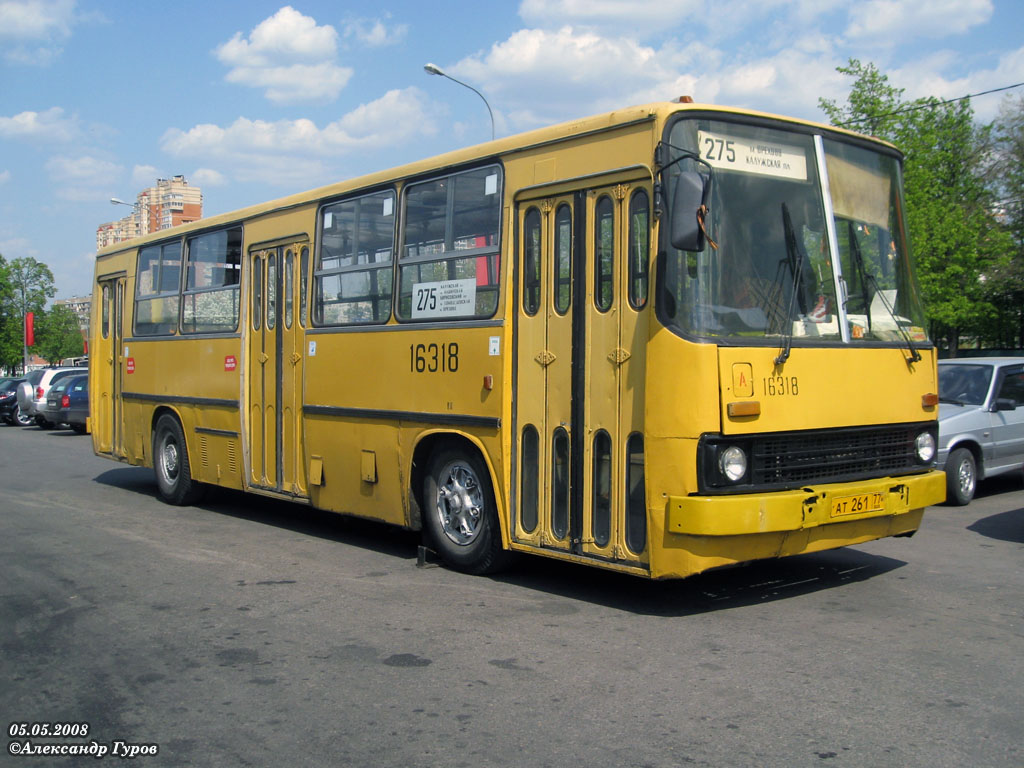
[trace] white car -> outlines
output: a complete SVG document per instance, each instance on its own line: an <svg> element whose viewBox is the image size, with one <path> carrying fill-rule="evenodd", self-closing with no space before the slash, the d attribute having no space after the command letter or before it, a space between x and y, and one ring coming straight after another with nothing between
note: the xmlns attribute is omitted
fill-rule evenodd
<svg viewBox="0 0 1024 768"><path fill-rule="evenodd" d="M939 410L939 442L937 466L947 473L947 503L966 506L973 497L979 480L1024 468L1024 357L986 357L942 360L938 362L940 403Z"/></svg>

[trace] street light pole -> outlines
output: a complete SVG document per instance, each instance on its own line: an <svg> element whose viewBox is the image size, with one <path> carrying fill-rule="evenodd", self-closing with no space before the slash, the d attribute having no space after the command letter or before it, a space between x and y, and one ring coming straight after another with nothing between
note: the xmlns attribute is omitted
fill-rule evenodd
<svg viewBox="0 0 1024 768"><path fill-rule="evenodd" d="M134 222L140 230L141 228L142 209L139 202L131 203L127 202L116 197L111 197L109 202L114 205L123 205L132 208L132 217L138 216L138 222ZM141 231L136 233L137 236L142 234Z"/></svg>
<svg viewBox="0 0 1024 768"><path fill-rule="evenodd" d="M449 75L432 63L428 63L423 68L428 74L440 76L444 77L471 90L481 98L486 106L490 117L492 132L492 142L495 138L495 126L493 112L487 100L479 90Z"/></svg>

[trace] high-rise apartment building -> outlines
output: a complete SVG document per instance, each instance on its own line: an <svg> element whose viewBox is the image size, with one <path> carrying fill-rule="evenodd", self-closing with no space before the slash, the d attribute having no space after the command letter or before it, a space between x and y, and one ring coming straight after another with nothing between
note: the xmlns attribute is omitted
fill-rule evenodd
<svg viewBox="0 0 1024 768"><path fill-rule="evenodd" d="M58 299L53 302L53 306L63 305L68 307L76 316L80 328L84 331L88 331L90 320L91 296L86 296L76 296L66 299Z"/></svg>
<svg viewBox="0 0 1024 768"><path fill-rule="evenodd" d="M97 230L96 241L97 249L113 244L202 218L202 193L199 187L189 185L183 175L177 175L169 179L158 179L156 186L144 190L138 194L131 214L119 220L100 225Z"/></svg>

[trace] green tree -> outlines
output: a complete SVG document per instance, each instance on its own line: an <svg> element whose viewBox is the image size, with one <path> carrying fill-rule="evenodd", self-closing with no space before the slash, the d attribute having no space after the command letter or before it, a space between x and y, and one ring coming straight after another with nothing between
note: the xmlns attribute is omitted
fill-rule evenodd
<svg viewBox="0 0 1024 768"><path fill-rule="evenodd" d="M1024 348L1024 95L1004 100L994 127L992 161L988 177L993 181L997 199L994 205L996 216L1000 221L1009 240L1004 251L993 266L986 282L997 316L991 332L991 340L995 346Z"/></svg>
<svg viewBox="0 0 1024 768"><path fill-rule="evenodd" d="M48 300L54 296L55 292L53 275L48 266L30 257L24 257L0 264L6 283L6 290L0 287L0 364L12 367L18 367L23 358L24 317L29 311L41 315Z"/></svg>
<svg viewBox="0 0 1024 768"><path fill-rule="evenodd" d="M819 105L834 124L870 133L896 144L905 154L904 172L908 226L932 337L944 340L951 354L955 356L962 335L981 336L997 315L985 280L1008 245L1005 234L993 215L993 193L985 177L986 159L990 144L991 126L976 126L969 100L945 104L934 98L904 101L903 90L892 86L873 64L852 59L837 71L855 78L847 104L841 107L831 100L819 99Z"/></svg>
<svg viewBox="0 0 1024 768"><path fill-rule="evenodd" d="M71 309L63 305L56 305L40 316L37 323L36 342L33 349L38 355L52 364L57 364L64 358L82 356L84 347L83 338L76 315Z"/></svg>
<svg viewBox="0 0 1024 768"><path fill-rule="evenodd" d="M9 264L0 253L0 369L12 372L20 368L23 361L23 322L22 317L14 299L14 293L9 274Z"/></svg>

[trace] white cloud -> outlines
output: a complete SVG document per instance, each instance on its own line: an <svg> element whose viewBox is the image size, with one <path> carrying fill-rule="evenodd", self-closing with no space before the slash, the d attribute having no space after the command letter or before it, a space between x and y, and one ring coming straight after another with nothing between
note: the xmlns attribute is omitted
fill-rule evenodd
<svg viewBox="0 0 1024 768"><path fill-rule="evenodd" d="M690 95L698 102L723 104L820 120L817 97L843 91L843 78L834 68L845 61L837 53L834 43L812 28L802 36L793 35L777 49L761 49L754 55L732 54L703 42L684 44L671 40L657 46L644 44L630 37L613 36L566 26L557 30L525 29L446 69L481 90L515 131L607 110Z"/></svg>
<svg viewBox="0 0 1024 768"><path fill-rule="evenodd" d="M230 167L229 175L240 180L264 180L269 176L281 183L304 182L307 186L325 180L330 170L324 161L356 152L373 150L403 142L415 136L436 132L435 122L423 93L416 88L390 91L377 100L360 106L336 121L320 128L309 119L283 120L274 122L239 118L227 127L202 123L186 131L174 128L167 131L161 139L161 149L175 156L200 158Z"/></svg>
<svg viewBox="0 0 1024 768"><path fill-rule="evenodd" d="M905 89L904 98L911 99L933 96L942 99L956 98L972 93L978 93L1024 81L1024 47L1003 54L993 68L971 70L958 77L948 78L942 72L957 68L960 58L958 53L950 50L938 51L922 59L912 61L903 66L885 71L891 83ZM1000 93L972 99L971 105L978 120L986 122L996 118L1001 100Z"/></svg>
<svg viewBox="0 0 1024 768"><path fill-rule="evenodd" d="M222 174L215 170L207 168L199 168L193 172L189 178L192 184L203 187L209 187L224 186L228 184L227 178Z"/></svg>
<svg viewBox="0 0 1024 768"><path fill-rule="evenodd" d="M276 103L334 100L353 74L352 68L342 67L335 63L338 34L331 25L318 26L313 18L303 15L290 6L285 6L255 27L246 39L239 32L215 50L218 60L232 68L226 76L227 81L257 88L263 88L268 99Z"/></svg>
<svg viewBox="0 0 1024 768"><path fill-rule="evenodd" d="M61 52L59 43L69 37L75 21L75 0L0 0L0 41L4 41L3 56L10 63L45 66L52 62Z"/></svg>
<svg viewBox="0 0 1024 768"><path fill-rule="evenodd" d="M93 202L109 198L111 189L116 187L124 172L123 167L115 163L86 155L72 157L66 156L56 156L47 161L45 167L51 179L57 187L56 196L61 199L82 202Z"/></svg>
<svg viewBox="0 0 1024 768"><path fill-rule="evenodd" d="M938 38L965 32L972 27L988 22L993 12L992 0L869 0L851 6L849 26L846 31L847 36L861 44L878 42L888 46L903 44L907 39L919 37Z"/></svg>
<svg viewBox="0 0 1024 768"><path fill-rule="evenodd" d="M53 107L42 112L26 111L10 117L0 117L0 138L36 140L62 142L70 141L79 135L79 126L77 117L65 117L63 108Z"/></svg>
<svg viewBox="0 0 1024 768"><path fill-rule="evenodd" d="M354 38L365 46L378 47L397 44L405 40L408 30L408 25L404 24L389 25L391 15L386 13L383 19L352 19L346 22L344 32L345 38Z"/></svg>
<svg viewBox="0 0 1024 768"><path fill-rule="evenodd" d="M71 34L75 5L75 0L0 0L0 39L45 41L66 38Z"/></svg>
<svg viewBox="0 0 1024 768"><path fill-rule="evenodd" d="M527 23L543 27L557 27L566 25L612 27L620 30L624 28L632 29L636 28L661 29L674 26L690 19L698 23L706 11L704 0L522 0L518 13Z"/></svg>
<svg viewBox="0 0 1024 768"><path fill-rule="evenodd" d="M154 185L156 179L163 177L159 170L154 166L148 165L136 165L133 169L131 179L132 187L150 187Z"/></svg>
<svg viewBox="0 0 1024 768"><path fill-rule="evenodd" d="M9 182L12 176L9 170L0 171L0 186L1 186Z"/></svg>
<svg viewBox="0 0 1024 768"><path fill-rule="evenodd" d="M234 67L226 77L227 81L265 90L265 95L270 101L280 104L317 101L333 101L351 78L353 69L340 67L330 61L316 64L294 64L276 67Z"/></svg>

